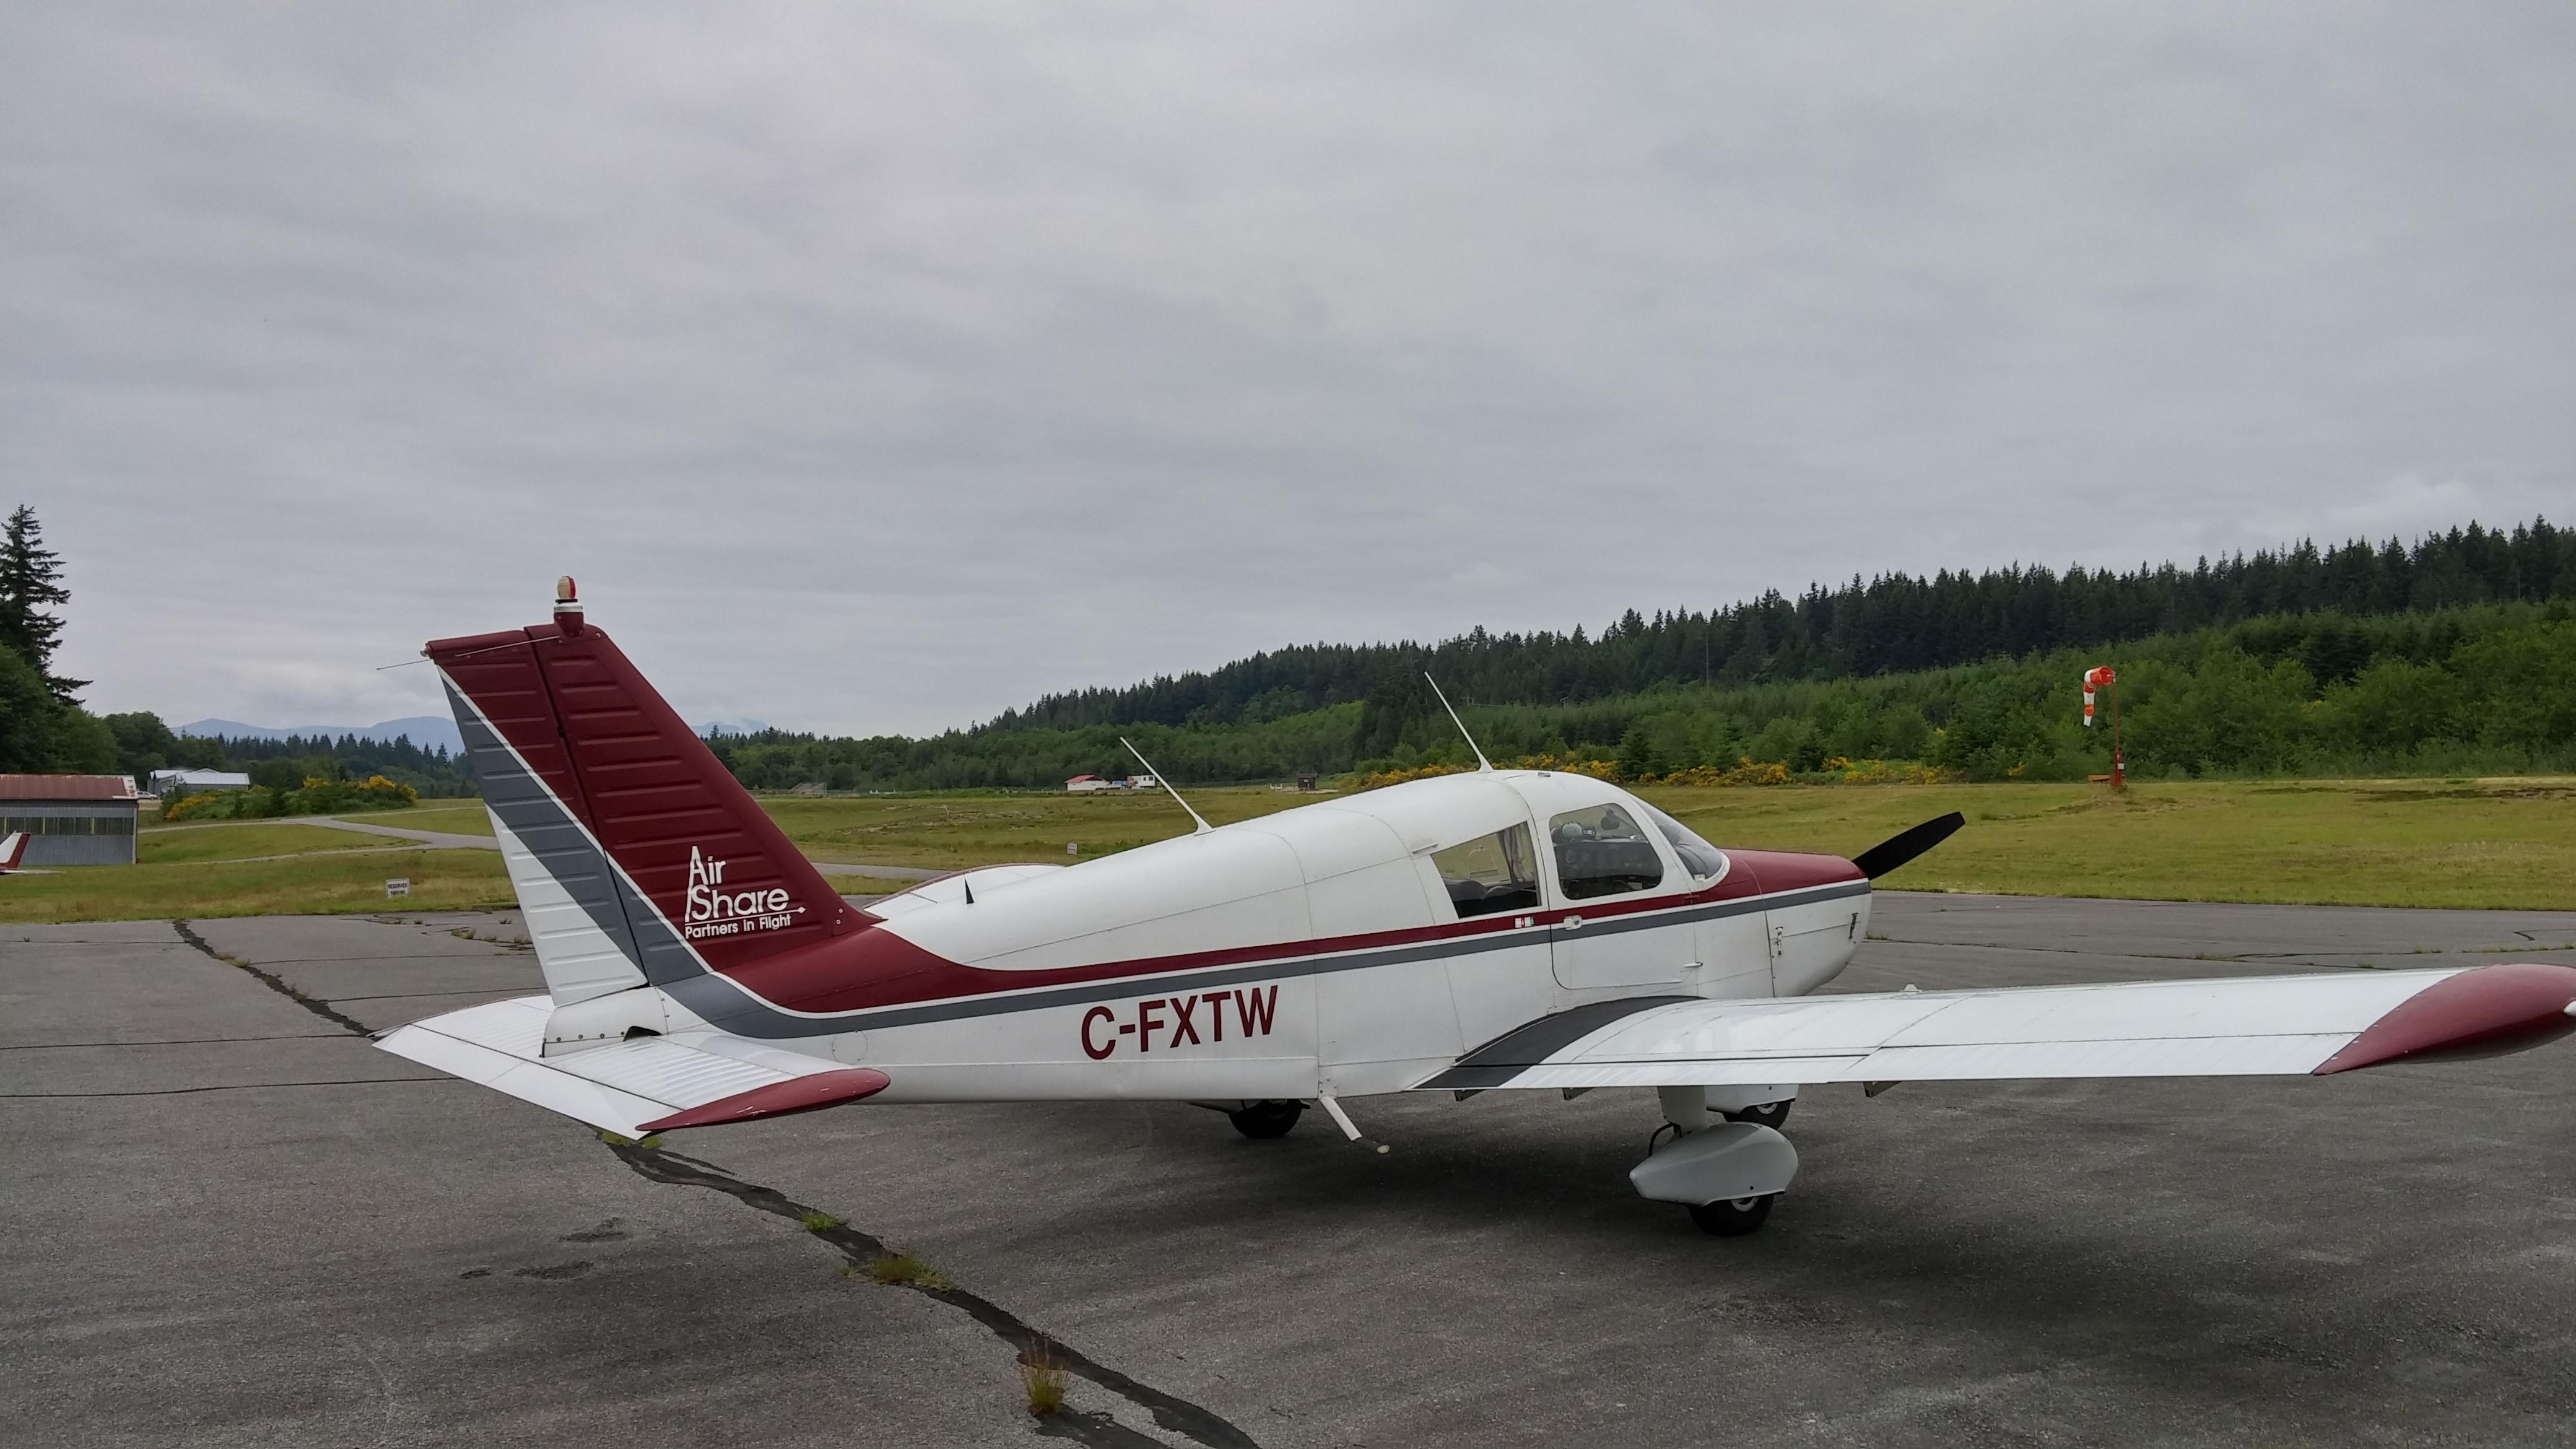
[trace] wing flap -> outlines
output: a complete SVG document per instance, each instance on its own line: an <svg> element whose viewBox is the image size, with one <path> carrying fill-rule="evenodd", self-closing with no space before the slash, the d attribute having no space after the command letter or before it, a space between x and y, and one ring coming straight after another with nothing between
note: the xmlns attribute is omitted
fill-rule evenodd
<svg viewBox="0 0 2576 1449"><path fill-rule="evenodd" d="M533 996L460 1010L398 1028L376 1041L381 1049L620 1135L637 1138L664 1127L748 1120L857 1100L887 1086L885 1075L719 1033L699 1032L632 1039L555 1057L542 1056L545 1022L554 1005L547 996Z"/></svg>

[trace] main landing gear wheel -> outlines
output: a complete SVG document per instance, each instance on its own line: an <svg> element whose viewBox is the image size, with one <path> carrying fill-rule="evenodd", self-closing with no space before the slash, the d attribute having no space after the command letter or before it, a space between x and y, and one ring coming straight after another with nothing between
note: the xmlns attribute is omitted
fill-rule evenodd
<svg viewBox="0 0 2576 1449"><path fill-rule="evenodd" d="M1723 1114L1728 1121L1754 1124L1777 1130L1784 1124L1794 1103L1794 1098Z"/></svg>
<svg viewBox="0 0 2576 1449"><path fill-rule="evenodd" d="M1262 1101L1228 1113L1229 1119L1238 1131L1249 1138L1260 1140L1276 1139L1285 1136L1300 1120L1304 1107L1298 1101Z"/></svg>
<svg viewBox="0 0 2576 1449"><path fill-rule="evenodd" d="M1697 1225L1710 1234L1722 1236L1738 1236L1752 1233L1764 1223L1777 1198L1776 1194L1714 1202L1689 1207L1688 1211Z"/></svg>

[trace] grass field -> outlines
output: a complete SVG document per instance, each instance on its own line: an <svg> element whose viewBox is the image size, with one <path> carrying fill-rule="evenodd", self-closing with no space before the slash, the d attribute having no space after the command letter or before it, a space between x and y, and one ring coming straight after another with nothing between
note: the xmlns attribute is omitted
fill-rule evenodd
<svg viewBox="0 0 2576 1449"><path fill-rule="evenodd" d="M431 910L505 907L515 903L497 853L474 850L361 850L312 853L285 860L206 860L63 869L46 875L23 874L0 878L0 922L35 922L360 912L388 909ZM387 902L384 881L397 876L411 880L411 896L398 903ZM343 841L363 838L336 832Z"/></svg>
<svg viewBox="0 0 2576 1449"><path fill-rule="evenodd" d="M1882 884L1899 889L2228 901L2480 908L2576 909L2576 780L2504 779L2147 784L2115 796L2102 786L2028 784L1644 790L1645 795L1721 846L1855 853L1920 820L1958 809L1969 827ZM503 906L512 900L497 854L475 850L405 851L360 835L282 820L146 830L138 844L143 864L0 878L0 922L381 910L386 877L409 876L413 910ZM951 795L762 801L794 840L816 860L940 868L1018 861L1071 863L1185 833L1191 824L1166 795ZM1319 799L1257 787L1190 791L1192 802L1215 824L1251 818ZM464 835L491 833L479 802L369 816L369 821Z"/></svg>
<svg viewBox="0 0 2576 1449"><path fill-rule="evenodd" d="M2116 795L2103 786L2038 784L1646 789L1643 794L1719 845L1854 854L1914 823L1956 809L1970 820L1961 834L1884 881L1897 889L2294 903L2576 909L2576 782L2560 779L2202 782L2135 785ZM764 801L792 837L815 859L937 867L1086 858L1186 832L1190 822L1164 795L972 795ZM1189 798L1214 824L1249 818L1315 799L1261 788L1192 790Z"/></svg>
<svg viewBox="0 0 2576 1449"><path fill-rule="evenodd" d="M2576 909L2576 781L2524 780L2136 784L2117 795L2098 785L2013 785L1646 791L1642 793L1715 842L1851 853L1923 819L1957 809L1969 819L1960 834L1882 881L1892 889L2221 901L2475 908Z"/></svg>
<svg viewBox="0 0 2576 1449"><path fill-rule="evenodd" d="M137 836L138 865L152 865L241 861L262 857L341 851L369 845L386 845L400 843L329 828L282 821L253 821L147 827Z"/></svg>
<svg viewBox="0 0 2576 1449"><path fill-rule="evenodd" d="M452 834L493 835L489 816L480 799L458 800L423 800L417 807L401 811L372 814L361 817L366 823Z"/></svg>

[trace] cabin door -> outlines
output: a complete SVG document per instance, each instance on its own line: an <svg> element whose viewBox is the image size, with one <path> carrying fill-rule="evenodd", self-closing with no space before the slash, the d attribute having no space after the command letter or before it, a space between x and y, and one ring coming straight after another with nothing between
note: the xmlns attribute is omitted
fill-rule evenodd
<svg viewBox="0 0 2576 1449"><path fill-rule="evenodd" d="M1566 993L1587 994L1680 984L1696 958L1693 928L1635 908L1645 904L1639 897L1669 896L1688 881L1663 858L1661 845L1623 805L1605 802L1552 815L1547 836L1563 912L1551 930L1552 970L1558 985Z"/></svg>

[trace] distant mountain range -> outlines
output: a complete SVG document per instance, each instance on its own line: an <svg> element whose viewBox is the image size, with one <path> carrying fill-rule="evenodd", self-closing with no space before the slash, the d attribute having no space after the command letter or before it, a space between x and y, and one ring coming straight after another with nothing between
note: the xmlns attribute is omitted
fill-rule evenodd
<svg viewBox="0 0 2576 1449"><path fill-rule="evenodd" d="M362 739L390 742L403 736L425 751L444 746L451 755L462 754L462 739L450 716L417 716L385 721L367 726L337 725L309 725L293 727L269 727L216 718L203 719L175 727L175 733L187 736L277 740L292 737L337 739L352 735ZM719 732L728 735L757 734L769 728L767 722L756 719L705 722L694 727L701 736Z"/></svg>
<svg viewBox="0 0 2576 1449"><path fill-rule="evenodd" d="M367 726L341 725L309 725L293 727L268 727L221 719L204 719L175 727L175 733L186 736L267 739L328 737L335 740L352 734L362 739L390 742L404 736L425 751L444 746L451 755L462 752L462 740L451 718L443 716L417 716L385 721Z"/></svg>

